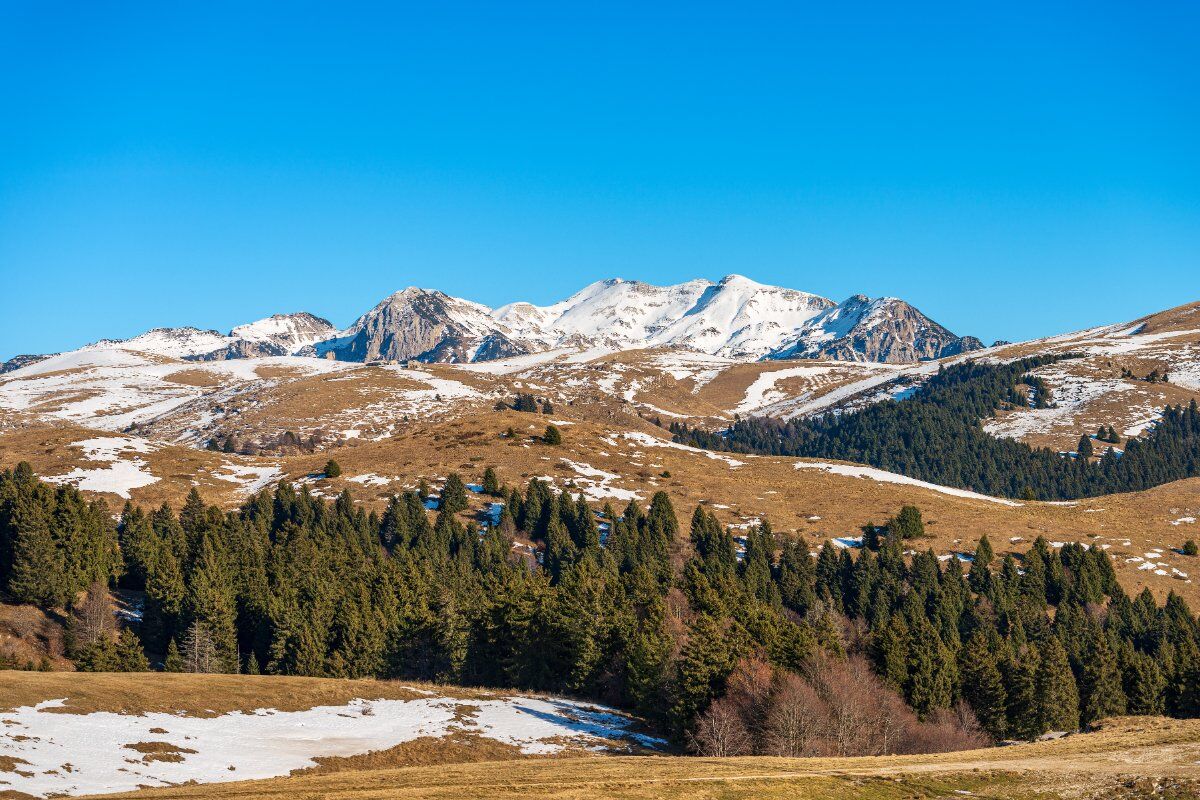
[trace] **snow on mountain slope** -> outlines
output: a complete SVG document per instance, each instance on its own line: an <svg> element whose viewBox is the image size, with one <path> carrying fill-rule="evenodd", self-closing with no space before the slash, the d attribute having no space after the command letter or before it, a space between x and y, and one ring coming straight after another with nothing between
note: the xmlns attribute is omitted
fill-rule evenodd
<svg viewBox="0 0 1200 800"><path fill-rule="evenodd" d="M497 323L486 306L449 296L442 292L411 287L388 296L336 338L314 345L315 354L346 361L407 360L459 363L510 357L528 352L527 348L511 340L505 327Z"/></svg>
<svg viewBox="0 0 1200 800"><path fill-rule="evenodd" d="M983 426L992 435L1009 437L1061 451L1073 451L1081 435L1095 433L1099 426L1111 426L1124 438L1140 436L1152 428L1164 405L1187 404L1200 397L1200 303L1193 303L1133 320L991 349L985 355L990 360L1009 361L1032 356L1063 355L1075 356L1034 369L1032 373L1046 381L1051 393L1050 408L1023 408L999 413Z"/></svg>
<svg viewBox="0 0 1200 800"><path fill-rule="evenodd" d="M872 301L860 294L840 304L811 293L761 284L739 275L729 275L717 282L699 279L665 287L617 278L593 283L561 302L541 307L522 301L493 309L434 290L411 287L390 295L343 331L308 313L278 315L234 328L229 334L189 327L155 329L127 340L100 340L82 350L120 350L183 360L209 361L305 354L345 361L406 361L475 363L565 348L624 350L665 347L742 360L833 357L842 360L908 363L979 348L978 340L958 337L902 301L890 298ZM37 356L22 356L2 366L6 373L39 360Z"/></svg>
<svg viewBox="0 0 1200 800"><path fill-rule="evenodd" d="M273 344L284 350L277 355L295 354L305 347L330 338L337 334L337 328L326 320L305 312L290 314L277 314L265 319L235 327L230 334L231 338L252 342Z"/></svg>
<svg viewBox="0 0 1200 800"><path fill-rule="evenodd" d="M80 349L85 351L98 350L124 350L176 358L180 359L212 352L228 345L231 338L213 330L202 330L192 327L157 328L126 340L101 340Z"/></svg>
<svg viewBox="0 0 1200 800"><path fill-rule="evenodd" d="M944 357L982 348L982 343L973 337L959 337L927 317L911 305L897 298L883 298L872 300L862 295L856 295L826 310L798 328L785 344L771 353L770 358L809 358L820 357L889 363L907 363Z"/></svg>
<svg viewBox="0 0 1200 800"><path fill-rule="evenodd" d="M727 357L760 358L779 344L797 327L833 303L810 293L759 284L741 276L729 275L717 284L706 280L695 280L671 286L661 287L637 281L614 279L594 283L562 302L543 308L520 302L497 309L492 316L512 329L516 336L548 347L584 343L621 349L661 346L679 347Z"/></svg>
<svg viewBox="0 0 1200 800"><path fill-rule="evenodd" d="M237 358L292 355L317 342L328 339L337 333L337 329L328 321L304 312L292 314L280 314L236 327L227 335L211 330L202 330L192 327L158 328L126 340L102 340L85 346L79 351L123 351L148 354L183 360L221 360Z"/></svg>

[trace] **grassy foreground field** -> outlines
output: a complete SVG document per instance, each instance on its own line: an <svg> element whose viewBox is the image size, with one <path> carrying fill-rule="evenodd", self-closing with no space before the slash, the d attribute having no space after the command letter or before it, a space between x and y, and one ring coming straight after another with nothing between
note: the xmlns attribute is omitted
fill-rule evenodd
<svg viewBox="0 0 1200 800"><path fill-rule="evenodd" d="M257 798L286 800L405 798L555 798L561 800L591 800L595 798L787 798L805 800L868 798L940 798L970 796L992 798L1200 798L1200 722L1144 718L1126 718L1107 722L1100 731L1057 741L948 754L874 758L823 759L646 757L599 757L538 759L375 770L354 770L260 781L142 791L121 797L156 798Z"/></svg>
<svg viewBox="0 0 1200 800"><path fill-rule="evenodd" d="M946 754L868 758L783 759L758 757L710 759L675 756L581 755L578 748L557 756L524 757L514 748L468 736L416 740L393 749L344 758L322 759L319 767L281 778L154 789L104 797L175 798L258 798L287 800L405 798L553 798L557 800L591 800L601 798L787 798L796 800L983 797L1022 800L1032 798L1200 798L1200 720L1131 717L1106 721L1098 731L1047 742ZM61 714L84 714L101 711L137 714L157 712L201 716L267 707L291 711L358 698L407 699L432 691L465 699L490 696L490 692L382 681L216 675L32 673L0 672L0 712L51 698L67 698ZM25 796L0 790L0 798Z"/></svg>

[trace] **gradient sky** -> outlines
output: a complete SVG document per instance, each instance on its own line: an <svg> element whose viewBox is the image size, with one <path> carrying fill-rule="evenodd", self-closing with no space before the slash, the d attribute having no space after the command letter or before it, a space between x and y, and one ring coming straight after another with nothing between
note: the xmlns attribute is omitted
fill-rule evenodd
<svg viewBox="0 0 1200 800"><path fill-rule="evenodd" d="M308 310L344 326L391 291L418 284L492 305L519 299L550 303L599 278L616 276L662 283L732 273L842 299L854 293L902 296L957 333L1015 340L1123 320L1200 297L1200 3L795 3L380 3L73 3L0 1L0 356L61 350L154 327L185 324L222 329L277 312Z"/></svg>

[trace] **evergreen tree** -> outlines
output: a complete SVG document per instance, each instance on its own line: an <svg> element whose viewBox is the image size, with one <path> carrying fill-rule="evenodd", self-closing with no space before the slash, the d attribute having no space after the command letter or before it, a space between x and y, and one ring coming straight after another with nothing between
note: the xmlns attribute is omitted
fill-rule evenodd
<svg viewBox="0 0 1200 800"><path fill-rule="evenodd" d="M543 442L548 445L560 445L562 442L562 436L558 427L552 424L546 427L544 434L542 438Z"/></svg>
<svg viewBox="0 0 1200 800"><path fill-rule="evenodd" d="M165 659L163 665L163 672L179 673L184 671L185 664L181 653L174 639L171 639L167 648Z"/></svg>
<svg viewBox="0 0 1200 800"><path fill-rule="evenodd" d="M983 728L995 739L1002 739L1006 733L1007 723L1007 696L1002 675L996 655L989 646L987 638L982 631L977 631L963 649L960 658L961 664L960 669L963 697L971 707Z"/></svg>
<svg viewBox="0 0 1200 800"><path fill-rule="evenodd" d="M341 468L337 461L330 459L326 463L323 469L324 478L338 478L342 473Z"/></svg>
<svg viewBox="0 0 1200 800"><path fill-rule="evenodd" d="M1079 695L1065 650L1055 636L1046 636L1039 649L1039 661L1035 675L1034 698L1038 729L1045 731L1050 730L1071 732L1077 730L1079 725Z"/></svg>
<svg viewBox="0 0 1200 800"><path fill-rule="evenodd" d="M484 493L494 497L500 496L501 492L501 488L494 468L490 466L484 470L482 481L482 486Z"/></svg>
<svg viewBox="0 0 1200 800"><path fill-rule="evenodd" d="M1092 637L1091 646L1083 666L1080 687L1082 710L1082 719L1085 725L1090 725L1104 718L1124 714L1127 704L1116 657L1108 643L1106 634L1098 630Z"/></svg>
<svg viewBox="0 0 1200 800"><path fill-rule="evenodd" d="M468 505L466 487L457 472L452 472L447 477L442 489L439 509L453 515L467 509Z"/></svg>

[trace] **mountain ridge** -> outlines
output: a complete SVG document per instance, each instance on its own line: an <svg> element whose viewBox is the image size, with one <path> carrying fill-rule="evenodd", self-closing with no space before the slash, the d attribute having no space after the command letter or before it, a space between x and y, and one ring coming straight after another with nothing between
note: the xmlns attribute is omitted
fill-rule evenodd
<svg viewBox="0 0 1200 800"><path fill-rule="evenodd" d="M854 295L840 303L802 290L763 284L732 273L717 281L698 279L665 286L616 277L593 282L558 303L542 306L519 300L493 309L434 289L410 287L393 292L342 330L307 312L277 315L233 328L228 334L193 327L157 328L126 340L101 339L79 350L118 349L187 360L206 361L269 356L303 355L358 362L411 360L436 363L481 362L572 346L620 351L653 347L669 347L742 360L835 358L840 360L909 363L980 349L983 343L973 337L956 335L903 300ZM5 370L32 362L37 356L24 356Z"/></svg>

